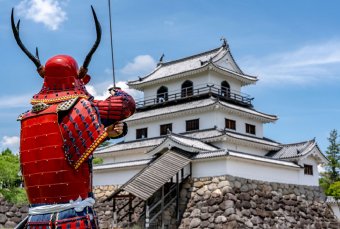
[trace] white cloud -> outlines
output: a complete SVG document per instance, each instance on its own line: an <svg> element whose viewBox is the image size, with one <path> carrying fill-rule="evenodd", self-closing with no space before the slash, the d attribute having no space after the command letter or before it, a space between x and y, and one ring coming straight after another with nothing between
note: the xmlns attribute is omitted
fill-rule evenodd
<svg viewBox="0 0 340 229"><path fill-rule="evenodd" d="M260 58L249 57L243 61L242 65L246 71L253 75L254 74L259 76L260 83L267 84L303 84L318 83L323 81L340 80L340 70L338 66L340 63L340 41L331 41L324 43L305 46L293 51L272 55Z"/></svg>
<svg viewBox="0 0 340 229"><path fill-rule="evenodd" d="M99 86L95 85L96 86L90 85L86 85L86 88L90 94L94 96L95 99L99 100L103 100L107 98L110 94L109 95L108 89L112 87L113 85L112 83L108 82L105 84L107 85L104 90L99 84ZM139 91L132 89L129 88L125 81L120 81L116 83L116 86L121 88L121 89L129 94L136 100L140 99L143 97L143 93Z"/></svg>
<svg viewBox="0 0 340 229"><path fill-rule="evenodd" d="M136 56L132 62L130 62L119 71L125 76L132 76L135 78L137 78L137 76L142 76L151 72L156 66L156 61L149 55L138 55L140 56Z"/></svg>
<svg viewBox="0 0 340 229"><path fill-rule="evenodd" d="M23 16L27 19L33 20L33 21L38 23L42 23L48 28L52 30L57 30L61 24L67 19L66 12L62 8L62 4L66 4L67 0L22 0L17 6L17 8L19 15Z"/></svg>
<svg viewBox="0 0 340 229"><path fill-rule="evenodd" d="M1 147L3 151L6 147L7 148L11 149L13 153L17 153L19 152L19 148L20 138L17 136L3 136L2 140L1 141Z"/></svg>

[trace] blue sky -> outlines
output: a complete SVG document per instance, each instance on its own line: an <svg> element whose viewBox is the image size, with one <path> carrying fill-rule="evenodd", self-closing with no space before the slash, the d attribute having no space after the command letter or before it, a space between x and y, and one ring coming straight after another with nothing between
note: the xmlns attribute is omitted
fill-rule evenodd
<svg viewBox="0 0 340 229"><path fill-rule="evenodd" d="M263 0L224 1L212 0L161 1L151 0L111 0L112 5L115 61L117 81L123 82L134 79L151 71L163 52L167 61L176 59L218 47L222 36L226 37L236 60L243 71L249 74L258 76L260 80L255 86L244 87L245 92L255 97L254 103L256 110L278 115L280 119L274 124L267 124L265 128L265 136L283 143L291 143L316 138L321 149L325 151L328 144L327 138L331 129L340 130L340 18L338 1L302 0L269 1ZM103 29L102 42L89 67L89 73L92 77L90 91L100 98L112 81L111 72L110 47L107 0L96 1L92 0L75 1L67 0L0 0L0 58L1 62L0 105L0 148L9 147L17 151L19 131L19 123L15 120L19 114L29 109L29 101L32 95L40 90L43 81L37 74L34 66L16 45L10 27L10 8L15 7L16 19L21 19L21 36L24 43L32 53L38 45L42 63L55 54L70 54L81 64L95 38L95 30L89 5L94 5ZM141 94L131 92L137 96Z"/></svg>

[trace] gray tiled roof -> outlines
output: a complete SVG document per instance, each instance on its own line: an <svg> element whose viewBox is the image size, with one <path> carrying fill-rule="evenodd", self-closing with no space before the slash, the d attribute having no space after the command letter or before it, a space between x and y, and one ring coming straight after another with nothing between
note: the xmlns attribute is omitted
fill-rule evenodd
<svg viewBox="0 0 340 229"><path fill-rule="evenodd" d="M234 112L241 113L258 117L265 120L269 122L275 121L278 119L277 116L263 113L252 109L246 108L236 105L234 105L211 97L209 98L200 100L171 106L163 107L146 111L137 112L124 121L128 122L140 120L153 117L160 116L167 114L170 114L194 109L206 107L218 104L224 109L228 109L229 111Z"/></svg>
<svg viewBox="0 0 340 229"><path fill-rule="evenodd" d="M128 85L133 88L136 85L142 84L153 81L176 75L183 73L201 69L207 67L211 62L216 67L226 71L232 72L240 76L256 82L257 78L253 76L245 75L236 63L232 55L228 46L223 46L218 48L208 51L191 56L173 61L162 63L152 72L148 75L137 80L128 82ZM228 67L222 67L218 65L218 61L226 55L228 56L227 60L228 64Z"/></svg>
<svg viewBox="0 0 340 229"><path fill-rule="evenodd" d="M315 140L313 138L313 140L297 143L289 144L285 144L281 145L282 148L278 151L273 151L268 153L266 156L274 158L281 159L297 158L305 155L310 152L310 151L316 144Z"/></svg>
<svg viewBox="0 0 340 229"><path fill-rule="evenodd" d="M182 135L187 136L193 138L202 139L206 139L210 138L219 137L225 134L224 133L224 132L225 131L214 128L212 129L199 130L195 131L182 133Z"/></svg>
<svg viewBox="0 0 340 229"><path fill-rule="evenodd" d="M121 162L111 163L99 165L94 165L93 169L96 170L108 169L119 168L129 167L138 166L146 165L152 160L150 159L142 159L140 160L134 160Z"/></svg>
<svg viewBox="0 0 340 229"><path fill-rule="evenodd" d="M169 136L170 139L173 140L178 143L183 145L196 148L202 150L216 150L217 148L213 146L207 144L197 139L188 137L175 134L171 133Z"/></svg>
<svg viewBox="0 0 340 229"><path fill-rule="evenodd" d="M163 141L165 137L156 137L158 138L153 138L137 140L126 142L122 142L108 146L104 148L96 150L95 153L96 154L100 154L114 152L127 150L141 148L152 147L158 145Z"/></svg>

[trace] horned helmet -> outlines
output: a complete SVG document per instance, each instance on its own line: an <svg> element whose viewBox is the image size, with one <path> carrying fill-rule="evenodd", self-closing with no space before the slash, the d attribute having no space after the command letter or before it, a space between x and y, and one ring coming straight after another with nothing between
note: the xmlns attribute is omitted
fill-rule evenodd
<svg viewBox="0 0 340 229"><path fill-rule="evenodd" d="M90 81L90 77L87 73L87 69L91 60L92 56L98 47L101 39L101 27L93 7L91 6L93 16L95 23L97 36L96 41L84 60L83 64L79 69L77 62L73 57L66 55L58 55L51 58L46 62L45 66L41 65L39 57L38 48L36 48L36 54L35 56L29 52L23 44L19 35L20 19L15 26L14 17L14 9L12 9L11 18L11 23L14 36L17 43L21 49L35 65L39 74L44 80L43 86L39 93L35 94L31 100L31 104L34 104L42 102L49 104L55 103L68 100L72 98L79 97L88 98L93 97L86 91L85 85Z"/></svg>

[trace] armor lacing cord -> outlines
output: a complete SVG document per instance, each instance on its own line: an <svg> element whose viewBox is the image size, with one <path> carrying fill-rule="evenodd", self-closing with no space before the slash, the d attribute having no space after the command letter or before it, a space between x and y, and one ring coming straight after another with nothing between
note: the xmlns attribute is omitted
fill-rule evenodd
<svg viewBox="0 0 340 229"><path fill-rule="evenodd" d="M41 206L29 208L29 215L33 215L48 214L60 212L66 210L73 209L77 212L81 212L87 207L93 207L95 201L94 199L90 197L83 200L79 197L76 201L70 200L70 203L64 204L54 204Z"/></svg>

